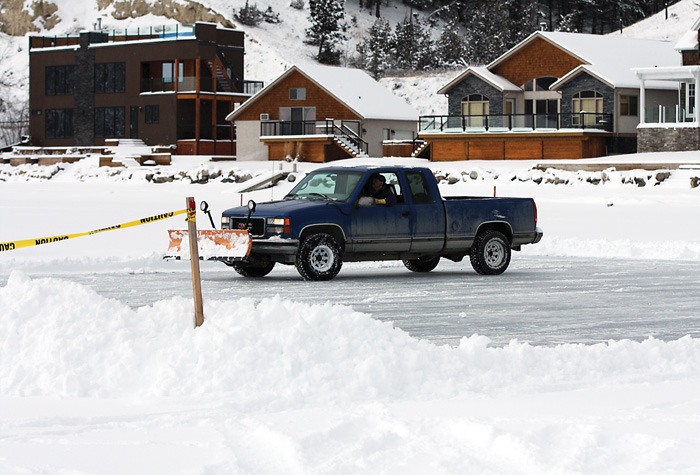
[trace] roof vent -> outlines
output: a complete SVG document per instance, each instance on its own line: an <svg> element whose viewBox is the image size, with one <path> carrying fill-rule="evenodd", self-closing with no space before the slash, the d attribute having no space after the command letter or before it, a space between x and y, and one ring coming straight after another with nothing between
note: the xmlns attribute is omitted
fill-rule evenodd
<svg viewBox="0 0 700 475"><path fill-rule="evenodd" d="M540 31L547 31L547 23L545 22L541 22L540 25Z"/></svg>

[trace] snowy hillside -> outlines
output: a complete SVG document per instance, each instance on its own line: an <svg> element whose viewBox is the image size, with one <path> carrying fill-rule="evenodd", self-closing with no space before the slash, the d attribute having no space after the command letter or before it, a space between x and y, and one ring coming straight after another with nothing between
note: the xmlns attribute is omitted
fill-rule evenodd
<svg viewBox="0 0 700 475"><path fill-rule="evenodd" d="M700 2L697 0L683 0L675 4L669 6L667 10L664 10L646 19L628 27L623 30L622 34L626 36L638 38L667 40L672 41L677 41L683 34L689 30L694 22L700 15Z"/></svg>
<svg viewBox="0 0 700 475"><path fill-rule="evenodd" d="M246 78L253 80L260 80L269 83L292 64L302 64L314 61L315 48L303 43L304 31L308 26L308 4L301 10L290 7L289 0L265 0L251 3L263 10L269 6L280 15L281 24L261 23L258 27L236 26L246 33ZM104 29L134 28L177 23L175 19L148 13L137 17L118 20L113 17L115 6L109 1L105 9L99 10L96 3L56 0L57 10L53 15L55 26L40 33L52 35L73 34L81 30L93 28L99 17ZM446 99L435 92L455 75L457 71L438 72L409 74L402 77L388 77L381 80L386 87L405 99L423 115L440 114L446 110ZM697 0L682 0L668 8L668 20L664 11L625 29L622 34L633 37L665 39L674 40L679 38L700 14L700 5ZM28 41L26 37L9 37L0 33L0 53L13 76L12 82L18 86L15 91L3 91L3 96L18 101L27 101ZM355 45L373 23L375 18L370 10L359 10L359 2L346 2L346 18L351 27L348 32L348 40L343 49L345 60L355 55ZM233 11L245 5L245 0L201 0L199 7L233 23ZM407 18L411 12L410 7L397 2L383 7L382 16L392 25ZM139 13L134 6L135 15Z"/></svg>

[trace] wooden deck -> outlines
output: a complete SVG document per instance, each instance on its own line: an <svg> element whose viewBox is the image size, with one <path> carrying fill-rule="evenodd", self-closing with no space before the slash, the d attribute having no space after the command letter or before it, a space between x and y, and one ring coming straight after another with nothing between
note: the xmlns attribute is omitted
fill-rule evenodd
<svg viewBox="0 0 700 475"><path fill-rule="evenodd" d="M546 160L592 158L606 155L606 140L608 133L596 131L573 131L569 132L558 131L552 132L464 133L429 133L421 132L419 137L430 143L430 161L485 160Z"/></svg>
<svg viewBox="0 0 700 475"><path fill-rule="evenodd" d="M260 139L268 148L268 160L284 160L288 157L299 157L300 161L318 163L322 163L347 158L351 158L351 155L343 149L334 141L332 136L267 136Z"/></svg>

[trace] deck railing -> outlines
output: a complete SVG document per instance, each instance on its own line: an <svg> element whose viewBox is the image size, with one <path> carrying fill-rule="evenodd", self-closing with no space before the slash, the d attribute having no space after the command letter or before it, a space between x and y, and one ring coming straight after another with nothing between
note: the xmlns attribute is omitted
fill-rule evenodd
<svg viewBox="0 0 700 475"><path fill-rule="evenodd" d="M128 28L124 29L104 30L99 29L99 33L104 34L108 42L118 42L153 39L190 37L194 36L194 31L193 27L175 24L173 25L166 25ZM78 45L80 44L80 34L65 34L67 35L43 36L30 36L30 49Z"/></svg>
<svg viewBox="0 0 700 475"><path fill-rule="evenodd" d="M340 121L340 126L332 119L327 119L322 121L263 121L260 125L260 132L261 136L280 136L303 135L326 135L344 138L362 153L367 153L368 149L368 143L359 136L360 125L359 121Z"/></svg>
<svg viewBox="0 0 700 475"><path fill-rule="evenodd" d="M439 116L420 116L419 121L419 132L523 132L546 131L568 129L592 129L608 131L613 131L612 114L606 113L593 113L582 112L578 113L532 114L487 115Z"/></svg>
<svg viewBox="0 0 700 475"><path fill-rule="evenodd" d="M193 92L197 91L197 78L194 76L180 76L176 82L174 79L154 78L141 78L141 92L166 92L170 91L187 92ZM234 90L228 91L217 90L218 93L229 92L252 95L261 90L264 85L262 81L249 81L231 80L229 83ZM215 78L204 76L199 78L199 92L213 92Z"/></svg>
<svg viewBox="0 0 700 475"><path fill-rule="evenodd" d="M645 123L650 124L663 124L678 123L695 122L695 114L677 105L668 107L659 105L660 106L649 107L645 108Z"/></svg>

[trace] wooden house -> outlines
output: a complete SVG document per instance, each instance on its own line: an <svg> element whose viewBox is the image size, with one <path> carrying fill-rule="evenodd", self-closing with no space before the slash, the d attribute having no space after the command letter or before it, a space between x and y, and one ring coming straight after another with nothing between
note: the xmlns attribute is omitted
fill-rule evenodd
<svg viewBox="0 0 700 475"><path fill-rule="evenodd" d="M235 155L235 140L233 127L225 119L237 103L245 101L264 86L260 81L244 81L244 35L241 31L225 28L209 23L196 23L192 28L178 25L106 31L88 31L75 35L53 36L33 36L29 38L30 80L30 132L32 146L77 146L102 145L115 139L140 139L148 145L176 145L176 154Z"/></svg>
<svg viewBox="0 0 700 475"><path fill-rule="evenodd" d="M427 142L417 155L439 160L484 159L555 159L593 157L613 153L634 152L636 147L636 127L639 122L639 82L631 68L646 65L672 65L680 61L670 42L632 39L616 35L599 35L537 31L485 67L469 67L438 91L448 97L447 116L420 116L419 137ZM651 81L647 88L661 104L672 104L676 97L675 88L662 81Z"/></svg>
<svg viewBox="0 0 700 475"><path fill-rule="evenodd" d="M382 156L382 143L387 140L416 138L418 113L405 102L393 94L364 72L358 69L312 65L297 66L290 68L258 93L235 110L226 118L236 125L238 160L280 160L294 158L305 161L322 162L361 156Z"/></svg>
<svg viewBox="0 0 700 475"><path fill-rule="evenodd" d="M641 83L640 107L642 111L641 122L638 127L639 152L674 151L685 151L700 150L700 97L697 93L700 89L700 18L698 18L688 32L676 43L675 48L682 56L682 66L673 67L637 68L636 73ZM676 102L670 105L659 102L649 88L649 83L654 81L665 81L676 89Z"/></svg>

